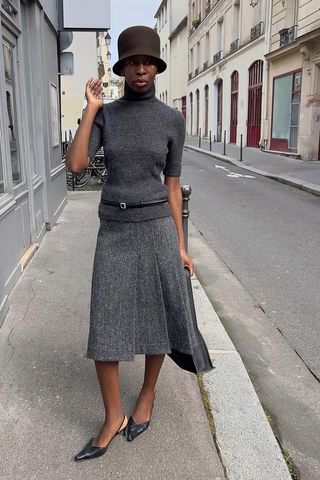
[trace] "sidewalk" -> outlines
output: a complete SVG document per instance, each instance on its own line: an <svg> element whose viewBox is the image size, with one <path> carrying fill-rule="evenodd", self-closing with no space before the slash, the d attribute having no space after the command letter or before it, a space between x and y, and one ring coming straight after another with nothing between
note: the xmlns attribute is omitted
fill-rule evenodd
<svg viewBox="0 0 320 480"><path fill-rule="evenodd" d="M290 478L279 448L240 357L227 335L197 279L193 278L193 287L200 328L205 336L217 369L203 377L215 422L216 448L204 409L195 376L181 370L167 357L159 379L152 421L149 431L131 444L117 436L104 456L93 461L79 463L73 462L73 456L98 429L104 415L93 363L84 358L87 338L92 264L98 225L97 210L101 192L68 192L68 203L54 228L47 233L38 250L10 295L10 308L0 332L0 362L1 378L0 401L0 433L2 440L0 447L0 480L107 480L130 478L134 480L270 480L289 480ZM121 378L124 407L128 415L132 409L142 381L143 368L142 357L138 356L135 363L121 363Z"/></svg>
<svg viewBox="0 0 320 480"><path fill-rule="evenodd" d="M282 155L267 153L255 148L243 147L243 161L239 162L240 156L240 147L229 144L226 145L226 156L223 155L223 143L212 142L212 151L210 152L209 140L201 139L201 147L199 150L199 141L198 137L186 135L185 146L193 149L197 151L205 152L220 160L247 170L254 173L259 174L316 195L320 195L320 162L316 161L312 162L306 162L299 159L289 157Z"/></svg>

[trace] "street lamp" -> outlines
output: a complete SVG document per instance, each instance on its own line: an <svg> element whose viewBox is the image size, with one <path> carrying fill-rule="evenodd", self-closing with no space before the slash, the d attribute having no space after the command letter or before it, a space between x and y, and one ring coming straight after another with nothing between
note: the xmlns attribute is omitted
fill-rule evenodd
<svg viewBox="0 0 320 480"><path fill-rule="evenodd" d="M107 46L109 46L111 42L111 37L108 31L107 32L105 36L105 41Z"/></svg>
<svg viewBox="0 0 320 480"><path fill-rule="evenodd" d="M107 58L110 62L111 58L111 54L110 51L108 51L106 57L107 55Z"/></svg>

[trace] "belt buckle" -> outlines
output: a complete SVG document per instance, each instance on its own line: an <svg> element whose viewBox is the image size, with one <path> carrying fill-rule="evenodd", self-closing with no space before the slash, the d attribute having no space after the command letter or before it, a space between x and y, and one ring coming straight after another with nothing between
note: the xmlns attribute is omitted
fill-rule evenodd
<svg viewBox="0 0 320 480"><path fill-rule="evenodd" d="M127 207L125 202L120 202L120 208L122 209L126 209Z"/></svg>

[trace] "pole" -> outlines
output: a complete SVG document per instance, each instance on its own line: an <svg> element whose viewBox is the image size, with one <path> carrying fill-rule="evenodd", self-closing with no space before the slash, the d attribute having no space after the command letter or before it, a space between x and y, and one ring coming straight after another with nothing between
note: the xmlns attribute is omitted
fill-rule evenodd
<svg viewBox="0 0 320 480"><path fill-rule="evenodd" d="M243 134L241 134L240 137L240 160L242 163L243 159Z"/></svg>
<svg viewBox="0 0 320 480"><path fill-rule="evenodd" d="M226 130L224 130L224 142L223 155L226 155Z"/></svg>
<svg viewBox="0 0 320 480"><path fill-rule="evenodd" d="M182 211L182 221L184 240L186 250L188 250L188 221L190 213L189 208L189 201L192 190L190 186L188 185L183 185L181 188L182 196L183 200Z"/></svg>
<svg viewBox="0 0 320 480"><path fill-rule="evenodd" d="M209 135L210 147L210 152L212 149L212 134L210 129Z"/></svg>
<svg viewBox="0 0 320 480"><path fill-rule="evenodd" d="M201 128L199 128L199 148L201 148Z"/></svg>

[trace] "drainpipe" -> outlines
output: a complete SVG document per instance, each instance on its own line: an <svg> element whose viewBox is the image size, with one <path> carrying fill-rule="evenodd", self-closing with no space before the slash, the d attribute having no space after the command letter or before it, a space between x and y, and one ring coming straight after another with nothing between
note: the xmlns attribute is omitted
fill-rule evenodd
<svg viewBox="0 0 320 480"><path fill-rule="evenodd" d="M269 123L269 94L268 96L269 88L269 61L265 60L264 65L264 76L265 104L265 116L263 128L263 138L262 138L264 149L266 149L270 134L271 129L271 125ZM271 1L266 2L267 8L266 16L267 18L267 26L265 32L265 39L264 43L265 55L271 51L271 42L272 20L273 6Z"/></svg>

